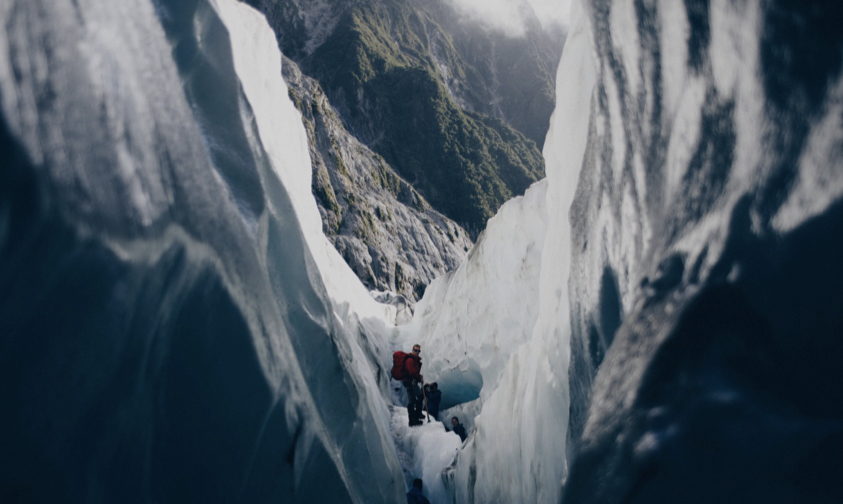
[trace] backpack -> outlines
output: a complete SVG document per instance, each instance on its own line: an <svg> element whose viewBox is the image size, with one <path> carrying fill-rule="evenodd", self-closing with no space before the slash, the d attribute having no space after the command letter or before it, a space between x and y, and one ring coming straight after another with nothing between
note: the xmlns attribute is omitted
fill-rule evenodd
<svg viewBox="0 0 843 504"><path fill-rule="evenodd" d="M393 366L391 370L391 375L393 379L401 381L406 377L405 361L408 356L408 354L402 351L397 351L393 353Z"/></svg>

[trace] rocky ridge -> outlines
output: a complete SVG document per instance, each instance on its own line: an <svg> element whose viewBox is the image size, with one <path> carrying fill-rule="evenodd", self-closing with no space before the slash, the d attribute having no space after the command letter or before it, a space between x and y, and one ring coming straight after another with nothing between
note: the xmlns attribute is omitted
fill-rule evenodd
<svg viewBox="0 0 843 504"><path fill-rule="evenodd" d="M292 100L301 113L307 134L313 170L312 188L322 219L324 233L366 286L373 290L396 292L413 302L419 299L430 282L458 265L472 244L467 232L458 225L438 212L380 156L347 132L337 111L332 107L318 82L302 73L294 62L285 57L282 67Z"/></svg>

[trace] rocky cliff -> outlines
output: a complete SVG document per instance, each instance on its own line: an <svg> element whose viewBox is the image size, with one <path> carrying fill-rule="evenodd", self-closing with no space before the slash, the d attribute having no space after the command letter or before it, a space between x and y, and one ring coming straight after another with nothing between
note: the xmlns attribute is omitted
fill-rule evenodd
<svg viewBox="0 0 843 504"><path fill-rule="evenodd" d="M291 97L302 115L307 135L313 169L312 189L322 218L324 233L366 286L372 290L391 291L402 295L414 303L432 280L457 266L472 243L466 231L431 207L415 189L397 174L385 160L347 132L339 116L316 81L302 74L295 63L285 58L282 69Z"/></svg>

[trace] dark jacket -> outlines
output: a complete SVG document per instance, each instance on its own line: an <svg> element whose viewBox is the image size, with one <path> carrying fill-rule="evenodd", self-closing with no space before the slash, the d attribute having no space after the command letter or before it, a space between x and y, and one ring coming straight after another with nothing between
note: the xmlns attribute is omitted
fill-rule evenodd
<svg viewBox="0 0 843 504"><path fill-rule="evenodd" d="M436 391L429 392L427 396L428 402L428 413L433 417L438 419L439 407L441 400L442 395L440 390L434 390Z"/></svg>
<svg viewBox="0 0 843 504"><path fill-rule="evenodd" d="M422 365L421 358L412 354L408 354L405 360L404 366L407 373L403 381L407 384L414 380L420 382L422 379L420 372Z"/></svg>
<svg viewBox="0 0 843 504"><path fill-rule="evenodd" d="M406 494L407 496L407 500L408 504L430 504L430 502L423 496L421 491L416 487L412 487L410 491Z"/></svg>
<svg viewBox="0 0 843 504"><path fill-rule="evenodd" d="M453 428L453 432L457 434L462 439L460 440L464 442L467 436L464 426L462 424L458 424Z"/></svg>

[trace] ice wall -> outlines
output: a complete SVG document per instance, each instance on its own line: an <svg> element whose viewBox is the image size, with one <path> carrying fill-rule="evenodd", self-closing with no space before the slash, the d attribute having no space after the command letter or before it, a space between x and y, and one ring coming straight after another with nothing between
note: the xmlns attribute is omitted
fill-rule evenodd
<svg viewBox="0 0 843 504"><path fill-rule="evenodd" d="M455 270L431 283L415 310L415 315L411 323L401 327L395 345L409 351L416 342L422 346L423 374L427 383L436 381L443 392L442 409L477 399L485 400L497 386L505 364L513 352L530 339L538 312L538 276L546 226L545 200L547 184L543 181L535 184L522 196L508 201L490 221L464 262Z"/></svg>
<svg viewBox="0 0 843 504"><path fill-rule="evenodd" d="M388 339L397 316L395 306L376 302L323 233L320 215L311 191L312 173L306 133L300 123L300 115L289 98L286 85L280 76L282 60L273 31L267 30L265 18L257 11L245 8L237 2L226 1L212 4L219 13L231 40L233 63L243 94L249 105L245 120L254 121L256 142L263 146L272 170L290 194L293 210L302 230L306 245L314 261L319 278L325 287L335 315L354 338L352 361L361 366L359 374L368 387L374 383L379 393L371 395L369 407L377 410L383 423L388 424L389 416L381 397L390 398L388 370L391 355Z"/></svg>
<svg viewBox="0 0 843 504"><path fill-rule="evenodd" d="M591 30L579 7L572 11L573 23L560 64L557 77L557 106L552 118L544 153L547 163L547 233L542 251L539 287L539 314L530 339L507 362L498 387L484 405L480 415L476 419L476 434L460 454L452 474L457 502L528 502L555 503L559 501L561 486L567 472L566 439L569 405L568 371L570 334L567 284L570 256L570 231L568 213L579 173L586 137L594 76L591 52Z"/></svg>
<svg viewBox="0 0 843 504"><path fill-rule="evenodd" d="M426 381L439 381L445 399L452 390L479 390L479 398L444 413L480 413L476 417L459 415L473 430L452 465L442 474L454 502L559 502L562 481L567 473L566 437L569 406L568 373L570 331L567 288L570 234L568 210L572 202L587 139L589 115L595 75L592 62L591 33L588 20L577 6L558 73L558 99L545 149L548 179L532 187L523 198L508 202L491 221L465 263L451 275L432 283L418 307L406 344L418 339L427 358L424 371ZM474 399L469 393L459 400Z"/></svg>
<svg viewBox="0 0 843 504"><path fill-rule="evenodd" d="M595 33L596 85L581 178L571 212L572 238L571 298L572 302L571 427L575 458L565 488L564 503L673 502L843 502L843 374L838 362L843 346L843 266L839 258L843 237L843 40L841 3L828 1L656 2L593 0L586 8ZM573 385L587 392L593 370L599 366L590 399Z"/></svg>
<svg viewBox="0 0 843 504"><path fill-rule="evenodd" d="M399 328L394 345L407 351L416 343L421 344L424 380L428 383L436 381L443 392L440 417L450 429L448 418L456 414L469 432L468 448L473 446L475 415L500 385L506 362L531 338L539 310L538 278L546 228L546 180L529 187L524 196L508 201L488 223L464 262L455 270L433 282L417 305L412 322ZM440 439L429 436L407 436L418 441L420 446L434 444L442 447L427 446L426 450L436 454L444 452L451 456L440 465L427 464L424 476L427 496L438 502L451 502L458 487L463 494L474 492L467 480L454 481L454 466L441 475L442 468L453 464L454 453L445 442L450 439L460 445L458 436L451 433ZM506 466L508 460L482 461ZM508 456L509 452L504 451L495 455ZM415 453L425 453L417 448ZM435 468L436 474L428 474Z"/></svg>
<svg viewBox="0 0 843 504"><path fill-rule="evenodd" d="M343 272L326 273L337 265L313 229L315 206L308 207L310 169L300 121L285 98L273 33L256 13L231 0L167 1L25 0L0 4L0 112L0 360L0 433L0 501L11 502L401 502L405 484L390 437L388 413L380 395L388 382L372 363L389 350L371 343L364 334L383 326L395 312L370 303L365 292L343 281Z"/></svg>

